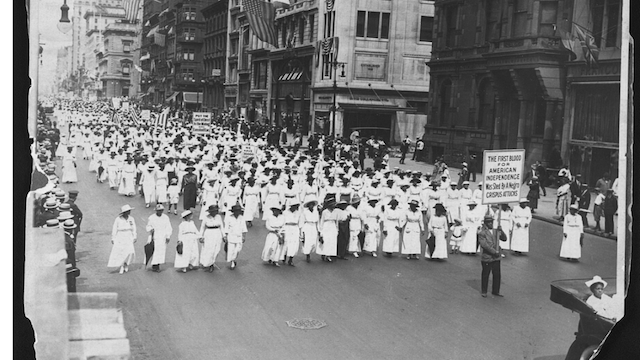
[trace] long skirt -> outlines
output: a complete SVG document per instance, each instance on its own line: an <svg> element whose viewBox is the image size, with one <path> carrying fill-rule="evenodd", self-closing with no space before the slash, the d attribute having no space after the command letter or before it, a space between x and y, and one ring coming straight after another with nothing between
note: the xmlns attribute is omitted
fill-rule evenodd
<svg viewBox="0 0 640 360"><path fill-rule="evenodd" d="M242 250L243 244L242 242L235 243L233 242L227 242L227 262L235 261L240 251Z"/></svg>
<svg viewBox="0 0 640 360"><path fill-rule="evenodd" d="M359 238L360 230L350 230L349 233L349 241L347 249L348 252L359 252L361 251Z"/></svg>
<svg viewBox="0 0 640 360"><path fill-rule="evenodd" d="M154 240L154 250L153 255L150 261L151 266L152 265L158 265L163 264L165 263L166 255L166 242L164 238L161 238L160 241L156 240Z"/></svg>
<svg viewBox="0 0 640 360"><path fill-rule="evenodd" d="M563 237L560 252L560 257L566 258L577 259L581 258L580 233L578 232L568 232L566 238Z"/></svg>
<svg viewBox="0 0 640 360"><path fill-rule="evenodd" d="M510 249L514 251L521 252L529 252L529 228L519 227L514 225L511 238L511 245Z"/></svg>
<svg viewBox="0 0 640 360"><path fill-rule="evenodd" d="M318 244L317 251L316 251L318 255L333 256L337 256L337 241L338 233L337 229L333 228L331 229L323 229L322 234L323 242Z"/></svg>
<svg viewBox="0 0 640 360"><path fill-rule="evenodd" d="M387 229L387 234L383 241L382 251L388 253L393 253L399 251L399 247L400 233L395 227L390 227L392 228Z"/></svg>
<svg viewBox="0 0 640 360"><path fill-rule="evenodd" d="M89 164L89 166L88 170L91 172L96 172L98 168L99 164L97 159L95 159L95 156L93 156Z"/></svg>
<svg viewBox="0 0 640 360"><path fill-rule="evenodd" d="M223 235L220 229L205 229L204 234L204 242L201 250L200 257L200 264L205 267L208 267L214 265L216 259L222 247L223 240L222 242Z"/></svg>
<svg viewBox="0 0 640 360"><path fill-rule="evenodd" d="M181 254L176 253L174 267L177 268L185 268L189 266L197 266L199 261L199 251L198 244L196 236L191 236L187 239L183 240L183 253Z"/></svg>
<svg viewBox="0 0 640 360"><path fill-rule="evenodd" d="M109 258L108 262L107 267L119 267L126 264L127 265L132 263L135 259L135 251L134 244L132 236L127 234L128 235L120 235L115 238L114 242Z"/></svg>
<svg viewBox="0 0 640 360"><path fill-rule="evenodd" d="M257 193L256 195L247 196L246 200L245 209L244 207L243 217L245 221L252 221L257 218L259 218L259 201Z"/></svg>
<svg viewBox="0 0 640 360"><path fill-rule="evenodd" d="M318 232L317 227L314 223L308 224L303 225L302 229L304 241L302 248L303 254L308 255L312 253L310 252L316 251L318 243Z"/></svg>
<svg viewBox="0 0 640 360"><path fill-rule="evenodd" d="M157 180L155 188L155 191L156 203L164 203L168 202L167 185L168 187L167 181L163 179L161 180Z"/></svg>
<svg viewBox="0 0 640 360"><path fill-rule="evenodd" d="M61 182L65 183L70 182L70 183L74 183L78 181L76 168L72 160L65 160L62 164L62 177Z"/></svg>
<svg viewBox="0 0 640 360"><path fill-rule="evenodd" d="M510 222L509 219L502 219L501 224L503 231L506 236L506 240L500 240L499 244L502 250L510 250L511 248L512 239L513 235L511 229L509 226Z"/></svg>
<svg viewBox="0 0 640 360"><path fill-rule="evenodd" d="M429 254L431 250L427 247L425 251L425 258L441 259L445 259L448 257L448 253L446 237L446 229L434 229L433 232L435 236L435 249L432 254Z"/></svg>
<svg viewBox="0 0 640 360"><path fill-rule="evenodd" d="M196 185L194 184L190 184L184 187L184 189L183 196L184 194L183 200L183 204L184 210L188 210L196 207L197 189Z"/></svg>
<svg viewBox="0 0 640 360"><path fill-rule="evenodd" d="M117 169L118 168L107 168L107 175L109 182L110 189L111 188L115 188L118 186L119 180Z"/></svg>
<svg viewBox="0 0 640 360"><path fill-rule="evenodd" d="M296 255L299 250L300 244L300 232L298 226L288 225L284 227L284 239L283 250L280 256L280 260L283 260L287 257L292 257Z"/></svg>
<svg viewBox="0 0 640 360"><path fill-rule="evenodd" d="M272 213L270 209L273 207L277 207L280 208L281 206L279 196L276 194L269 194L265 199L263 207L263 215L262 220L266 220Z"/></svg>
<svg viewBox="0 0 640 360"><path fill-rule="evenodd" d="M380 232L379 228L374 229L370 228L368 228L370 229L365 231L365 238L364 242L363 251L373 252L377 251L379 244L380 236Z"/></svg>
<svg viewBox="0 0 640 360"><path fill-rule="evenodd" d="M273 262L277 262L280 258L281 254L283 250L283 246L279 242L278 236L274 233L269 233L266 238L264 247L262 253L261 257L263 261L267 261L271 260Z"/></svg>
<svg viewBox="0 0 640 360"><path fill-rule="evenodd" d="M460 248L460 252L465 253L477 253L477 227L473 226L469 226L471 227L464 233L462 243Z"/></svg>
<svg viewBox="0 0 640 360"><path fill-rule="evenodd" d="M421 235L420 229L411 229L410 227L406 226L403 233L402 242L401 253L407 255L416 255L421 253L420 235Z"/></svg>
<svg viewBox="0 0 640 360"><path fill-rule="evenodd" d="M118 191L119 194L124 195L130 196L135 194L135 177L132 175L124 175L121 179Z"/></svg>

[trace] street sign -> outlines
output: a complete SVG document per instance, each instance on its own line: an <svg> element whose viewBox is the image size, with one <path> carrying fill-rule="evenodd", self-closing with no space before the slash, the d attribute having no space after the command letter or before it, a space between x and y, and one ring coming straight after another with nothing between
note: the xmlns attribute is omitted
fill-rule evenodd
<svg viewBox="0 0 640 360"><path fill-rule="evenodd" d="M483 173L484 177L483 181L482 204L496 204L514 202L519 202L520 196L520 192L523 176L525 156L525 149L508 149L506 150L485 150L483 156Z"/></svg>
<svg viewBox="0 0 640 360"><path fill-rule="evenodd" d="M151 114L150 110L146 109L147 110L142 110L140 114L140 118L143 120L150 120L151 116Z"/></svg>
<svg viewBox="0 0 640 360"><path fill-rule="evenodd" d="M205 112L194 112L193 114L192 133L197 134L205 135L211 133L211 113Z"/></svg>

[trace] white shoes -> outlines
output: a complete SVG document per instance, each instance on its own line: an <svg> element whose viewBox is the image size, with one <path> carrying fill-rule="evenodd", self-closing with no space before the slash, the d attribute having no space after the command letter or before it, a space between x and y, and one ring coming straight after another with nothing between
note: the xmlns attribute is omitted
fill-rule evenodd
<svg viewBox="0 0 640 360"><path fill-rule="evenodd" d="M122 275L124 272L124 266L121 266L119 271L119 275L120 273Z"/></svg>
<svg viewBox="0 0 640 360"><path fill-rule="evenodd" d="M372 252L372 255L375 259L377 257L377 253L376 252Z"/></svg>
<svg viewBox="0 0 640 360"><path fill-rule="evenodd" d="M356 252L354 252L353 255L355 258L359 258L359 254Z"/></svg>

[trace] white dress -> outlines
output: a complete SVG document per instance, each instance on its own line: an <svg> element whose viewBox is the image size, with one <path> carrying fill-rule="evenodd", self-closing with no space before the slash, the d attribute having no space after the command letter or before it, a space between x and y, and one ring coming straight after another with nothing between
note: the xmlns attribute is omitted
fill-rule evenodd
<svg viewBox="0 0 640 360"><path fill-rule="evenodd" d="M281 208L282 204L281 199L283 189L278 184L274 185L270 183L266 185L266 191L263 206L263 215L262 220L266 220L267 218L271 216L272 212L270 209L273 207Z"/></svg>
<svg viewBox="0 0 640 360"><path fill-rule="evenodd" d="M291 212L290 210L286 210L283 214L285 222L283 227L284 239L285 242L283 246L283 250L281 254L280 260L284 260L286 256L287 257L292 257L296 255L299 250L300 244L300 237L301 233L299 225L300 213L299 211Z"/></svg>
<svg viewBox="0 0 640 360"><path fill-rule="evenodd" d="M62 164L62 177L61 181L64 183L74 183L78 181L76 167L76 163L75 148L70 152L66 152L63 157Z"/></svg>
<svg viewBox="0 0 640 360"><path fill-rule="evenodd" d="M315 206L311 212L308 208L304 208L301 213L299 224L302 234L304 241L302 248L303 254L308 255L313 251L317 250L317 243L319 230L318 226L319 222L319 214Z"/></svg>
<svg viewBox="0 0 640 360"><path fill-rule="evenodd" d="M130 216L126 219L120 215L115 221L112 230L111 240L113 241L113 245L108 262L107 267L119 267L126 264L131 264L135 258L135 253L134 242L137 237L137 233L135 220Z"/></svg>
<svg viewBox="0 0 640 360"><path fill-rule="evenodd" d="M157 170L155 176L155 197L156 203L164 203L168 202L168 195L167 191L168 185L168 174L166 170Z"/></svg>
<svg viewBox="0 0 640 360"><path fill-rule="evenodd" d="M425 258L443 259L447 259L448 255L446 236L448 229L447 219L446 216L437 216L433 215L429 220L428 226L427 226L429 233L435 235L435 249L431 255L429 253L430 249L428 247L425 251Z"/></svg>
<svg viewBox="0 0 640 360"><path fill-rule="evenodd" d="M463 219L463 223L465 231L460 249L460 252L465 253L477 253L477 236L478 228L481 224L482 216L483 218L484 213L480 213L476 207L473 211L467 210Z"/></svg>
<svg viewBox="0 0 640 360"><path fill-rule="evenodd" d="M259 218L260 192L260 187L254 184L254 186L245 186L244 190L242 203L244 208L243 217L245 221L252 221L257 218Z"/></svg>
<svg viewBox="0 0 640 360"><path fill-rule="evenodd" d="M349 205L346 209L346 211L350 217L349 224L349 241L347 249L348 252L357 252L361 251L359 237L360 232L363 230L362 221L363 214L360 210L352 205Z"/></svg>
<svg viewBox="0 0 640 360"><path fill-rule="evenodd" d="M336 209L332 210L326 209L321 213L320 227L320 231L323 241L318 244L317 254L328 256L337 256L338 221L346 220L346 215L341 214L342 210Z"/></svg>
<svg viewBox="0 0 640 360"><path fill-rule="evenodd" d="M283 231L283 227L285 223L284 216L282 214L278 216L273 215L267 218L265 225L266 228L269 232L266 237L264 246L261 257L263 261L270 261L275 262L279 260L283 247L280 243L279 236L282 236Z"/></svg>
<svg viewBox="0 0 640 360"><path fill-rule="evenodd" d="M165 214L158 216L154 214L149 217L146 228L147 232L154 230L153 238L154 240L154 252L150 262L151 265L165 264L166 252L166 240L170 239L173 230L171 224L169 217ZM149 235L150 239L153 235Z"/></svg>
<svg viewBox="0 0 640 360"><path fill-rule="evenodd" d="M421 233L424 229L423 215L420 210L413 211L407 210L401 222L401 226L404 226L402 241L401 253L407 255L417 255L421 253L421 246L420 239Z"/></svg>
<svg viewBox="0 0 640 360"><path fill-rule="evenodd" d="M182 221L179 226L178 241L183 242L183 251L181 255L176 252L174 267L177 268L185 268L190 265L197 266L199 261L199 251L197 237L198 239L199 234L195 224L193 221Z"/></svg>
<svg viewBox="0 0 640 360"><path fill-rule="evenodd" d="M363 247L363 251L373 252L377 251L379 245L380 235L380 221L379 217L380 213L380 206L372 207L368 205L364 205L363 214L363 223L366 227L365 228L365 238Z"/></svg>
<svg viewBox="0 0 640 360"><path fill-rule="evenodd" d="M513 219L513 214L511 210L505 210L507 211L500 210L500 225L506 237L506 240L500 240L500 244L501 249L506 250L511 250L512 234L512 230L514 230ZM498 219L497 212L496 214L494 223L494 227L497 228L497 223Z"/></svg>
<svg viewBox="0 0 640 360"><path fill-rule="evenodd" d="M391 209L389 206L383 213L382 222L383 220L383 229L387 233L383 241L382 251L386 253L393 253L399 251L400 235L400 231L396 227L400 227L400 219L403 215L401 210L397 209Z"/></svg>
<svg viewBox="0 0 640 360"><path fill-rule="evenodd" d="M521 252L529 252L529 227L532 218L531 211L529 207L522 208L518 206L519 207L514 208L512 213L513 225L513 229L511 239L511 250Z"/></svg>
<svg viewBox="0 0 640 360"><path fill-rule="evenodd" d="M581 256L581 252L580 237L583 232L583 225L582 218L578 215L567 214L564 219L563 228L563 233L567 234L567 238L563 237L560 253L560 257L564 258L579 259Z"/></svg>
<svg viewBox="0 0 640 360"><path fill-rule="evenodd" d="M156 199L155 194L155 170L150 171L146 169L142 174L140 180L144 194L145 204L149 204Z"/></svg>
<svg viewBox="0 0 640 360"><path fill-rule="evenodd" d="M123 166L118 193L122 195L126 195L130 196L135 194L135 183L136 167L132 162L131 164L126 164Z"/></svg>
<svg viewBox="0 0 640 360"><path fill-rule="evenodd" d="M223 229L224 225L222 217L218 214L213 217L207 216L202 222L200 230L200 236L204 238L204 242L201 250L200 259L200 264L205 267L213 266L217 257L222 247L223 239Z"/></svg>

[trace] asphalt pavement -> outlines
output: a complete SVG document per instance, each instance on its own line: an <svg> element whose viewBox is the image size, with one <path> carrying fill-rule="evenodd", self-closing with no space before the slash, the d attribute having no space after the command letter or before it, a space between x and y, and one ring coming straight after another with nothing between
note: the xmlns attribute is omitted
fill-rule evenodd
<svg viewBox="0 0 640 360"><path fill-rule="evenodd" d="M235 270L230 270L222 252L217 260L221 269L210 273L198 270L182 274L173 270L179 215L170 215L174 231L167 252L167 262L159 274L146 270L143 264L146 220L154 211L145 208L142 197L128 198L96 182L94 173L87 172L89 161L78 159L78 183L61 185L64 190L80 190L77 203L84 214L76 255L81 273L77 284L78 292L117 292L134 359L322 359L519 359L562 360L577 330L578 315L549 300L550 282L557 279L590 278L594 275L615 278L616 246L614 241L587 234L579 263L565 262L558 257L562 234L559 226L534 219L531 225L531 252L525 256L508 255L502 262L502 298L480 297L480 256L452 255L445 261L407 260L396 255L391 258L366 256L324 264L316 254L308 264L300 254L294 260L296 267L284 266L277 268L264 264L259 257L267 233L261 220L254 221ZM123 204L133 205L132 215L137 223L136 262L124 276L106 266L111 248L110 237L113 222ZM328 326L318 330L301 330L288 327L286 321L296 318L309 318L323 320Z"/></svg>

